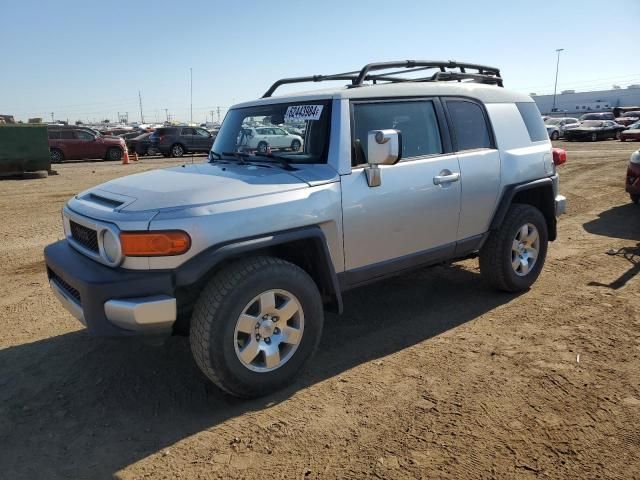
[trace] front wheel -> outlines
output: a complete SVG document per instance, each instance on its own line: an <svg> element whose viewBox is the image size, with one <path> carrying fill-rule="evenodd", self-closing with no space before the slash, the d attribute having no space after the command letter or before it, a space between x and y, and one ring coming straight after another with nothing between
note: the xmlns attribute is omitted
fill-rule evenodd
<svg viewBox="0 0 640 480"><path fill-rule="evenodd" d="M301 142L298 140L293 140L291 144L291 150L295 152L299 151L301 147Z"/></svg>
<svg viewBox="0 0 640 480"><path fill-rule="evenodd" d="M591 138L591 140L595 142L596 141L598 140L598 135L596 133L592 133Z"/></svg>
<svg viewBox="0 0 640 480"><path fill-rule="evenodd" d="M546 257L548 239L547 225L543 215L538 209L530 205L520 204L514 204L510 208L500 228L490 233L489 237L480 252L480 267L482 276L494 287L501 290L511 292L525 291L535 282L541 271Z"/></svg>
<svg viewBox="0 0 640 480"><path fill-rule="evenodd" d="M559 133L557 131L553 131L550 138L552 139L550 140L558 140L559 138Z"/></svg>
<svg viewBox="0 0 640 480"><path fill-rule="evenodd" d="M615 131L614 139L620 140L621 138L621 131L617 131L616 133Z"/></svg>
<svg viewBox="0 0 640 480"><path fill-rule="evenodd" d="M221 389L232 395L242 397L256 397L270 393L290 383L314 352L320 339L324 319L322 301L316 284L305 271L293 264L274 257L253 257L232 263L213 277L203 290L196 304L191 321L190 342L195 361L206 376Z"/></svg>

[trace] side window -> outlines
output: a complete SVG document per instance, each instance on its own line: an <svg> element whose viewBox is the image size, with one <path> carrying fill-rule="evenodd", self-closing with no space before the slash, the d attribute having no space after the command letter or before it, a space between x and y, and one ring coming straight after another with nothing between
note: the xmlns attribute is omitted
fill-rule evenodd
<svg viewBox="0 0 640 480"><path fill-rule="evenodd" d="M68 140L75 139L74 133L73 130L63 130L62 129L60 138L63 139Z"/></svg>
<svg viewBox="0 0 640 480"><path fill-rule="evenodd" d="M92 135L85 131L77 130L76 132L75 130L76 138L79 140L88 141L93 140L94 137Z"/></svg>
<svg viewBox="0 0 640 480"><path fill-rule="evenodd" d="M195 133L194 129L192 128L185 128L181 130L181 135L194 135Z"/></svg>
<svg viewBox="0 0 640 480"><path fill-rule="evenodd" d="M61 138L61 134L60 131L54 131L50 130L48 133L48 138L51 139L59 139Z"/></svg>
<svg viewBox="0 0 640 480"><path fill-rule="evenodd" d="M285 135L287 134L283 129L277 128L278 129L274 129L276 135Z"/></svg>
<svg viewBox="0 0 640 480"><path fill-rule="evenodd" d="M355 165L367 163L367 140L369 131L381 129L395 129L400 131L402 135L402 159L442 153L443 151L439 128L433 102L429 101L405 101L401 102L360 103L353 104L353 119L354 127L353 138L354 156L351 162Z"/></svg>
<svg viewBox="0 0 640 480"><path fill-rule="evenodd" d="M515 103L521 115L527 129L532 142L544 141L548 141L548 135L540 116L540 113L535 103L531 102L532 103Z"/></svg>
<svg viewBox="0 0 640 480"><path fill-rule="evenodd" d="M452 124L458 151L486 148L492 148L492 144L485 116L482 107L476 103L462 100L446 100L446 106L450 116ZM538 113L538 119L541 125L543 124L540 116Z"/></svg>
<svg viewBox="0 0 640 480"><path fill-rule="evenodd" d="M199 129L195 129L196 133L200 136L205 137L209 137L209 132L208 132L205 130L201 129L197 128Z"/></svg>

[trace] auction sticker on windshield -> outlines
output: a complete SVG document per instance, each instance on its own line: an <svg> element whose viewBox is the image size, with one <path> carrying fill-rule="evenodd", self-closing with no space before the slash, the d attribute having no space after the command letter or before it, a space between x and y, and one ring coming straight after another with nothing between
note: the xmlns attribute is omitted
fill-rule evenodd
<svg viewBox="0 0 640 480"><path fill-rule="evenodd" d="M285 123L293 123L311 120L319 120L323 109L323 105L298 105L294 106L289 106L286 111L284 119Z"/></svg>

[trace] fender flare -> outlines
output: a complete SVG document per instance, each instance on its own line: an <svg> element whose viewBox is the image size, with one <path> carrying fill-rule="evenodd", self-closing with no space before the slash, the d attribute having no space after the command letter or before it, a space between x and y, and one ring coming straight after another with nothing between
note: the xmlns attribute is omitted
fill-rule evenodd
<svg viewBox="0 0 640 480"><path fill-rule="evenodd" d="M497 208L490 225L490 230L494 231L500 228L516 194L528 190L544 188L549 190L551 196L550 201L552 206L554 205L553 190L553 180L548 177L532 181L508 186L504 189ZM556 223L555 212L547 220L549 227L549 239L554 240L556 236L555 227ZM543 210L543 215L547 216Z"/></svg>
<svg viewBox="0 0 640 480"><path fill-rule="evenodd" d="M198 254L176 269L175 277L176 287L186 287L196 283L205 277L218 265L228 259L247 255L267 248L303 240L313 241L316 256L315 263L319 277L320 288L324 288L331 297L337 313L342 313L343 305L341 292L338 280L328 248L326 238L319 226L314 225L297 229L264 234L258 236L235 240L230 242L215 245Z"/></svg>

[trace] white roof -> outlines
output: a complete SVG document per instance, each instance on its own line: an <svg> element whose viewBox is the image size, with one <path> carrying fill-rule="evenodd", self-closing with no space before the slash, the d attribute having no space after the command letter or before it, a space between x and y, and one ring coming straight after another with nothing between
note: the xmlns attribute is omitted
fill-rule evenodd
<svg viewBox="0 0 640 480"><path fill-rule="evenodd" d="M534 102L532 98L528 95L516 92L497 86L471 82L439 81L441 82L403 82L372 85L365 85L353 88L347 86L292 93L260 99L235 105L234 108L294 101L311 101L325 99L355 99L427 96L459 96L470 97L488 103Z"/></svg>

